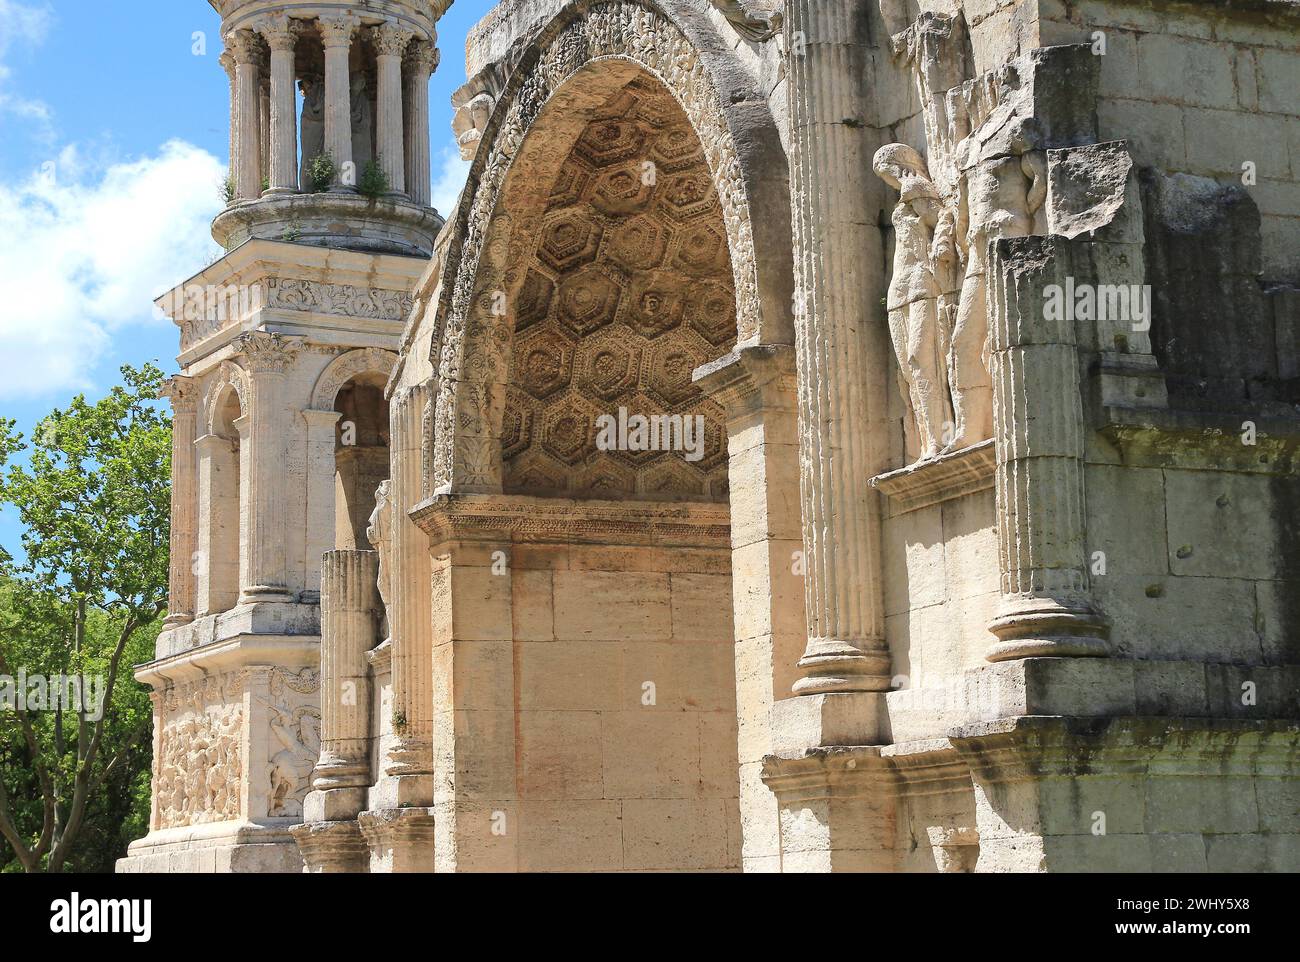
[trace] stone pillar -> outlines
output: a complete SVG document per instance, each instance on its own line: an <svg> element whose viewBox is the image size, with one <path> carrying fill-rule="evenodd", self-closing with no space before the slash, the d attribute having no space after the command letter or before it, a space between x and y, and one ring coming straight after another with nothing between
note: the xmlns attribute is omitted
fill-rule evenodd
<svg viewBox="0 0 1300 962"><path fill-rule="evenodd" d="M695 384L725 408L731 480L732 579L735 641L735 665L742 838L742 868L746 871L777 871L781 862L779 814L776 796L762 781L763 760L774 748L770 716L775 701L791 698L797 660L807 640L803 588L795 566L802 544L799 492L798 416L794 351L788 344L741 348L695 372Z"/></svg>
<svg viewBox="0 0 1300 962"><path fill-rule="evenodd" d="M372 29L372 42L377 58L377 153L378 161L387 178L390 193L401 194L406 193L405 166L402 60L405 49L415 34L390 22Z"/></svg>
<svg viewBox="0 0 1300 962"><path fill-rule="evenodd" d="M260 195L260 45L255 34L241 29L226 37L226 44L235 61L235 153L232 163L236 200L255 200Z"/></svg>
<svg viewBox="0 0 1300 962"><path fill-rule="evenodd" d="M263 191L263 185L269 185L270 169L271 109L270 86L267 68L268 64L264 62L258 66L261 77L259 88L259 178L258 182L259 196Z"/></svg>
<svg viewBox="0 0 1300 962"><path fill-rule="evenodd" d="M227 75L229 83L229 105L228 172L233 181L236 176L237 152L237 116L236 112L237 104L236 67L235 59L230 50L226 48L219 57L219 62Z"/></svg>
<svg viewBox="0 0 1300 962"><path fill-rule="evenodd" d="M270 78L269 195L296 193L298 179L295 62L295 46L299 35L296 23L283 14L270 18L259 29L270 49Z"/></svg>
<svg viewBox="0 0 1300 962"><path fill-rule="evenodd" d="M438 50L433 41L416 40L407 48L404 77L405 86L404 101L406 115L405 148L405 164L407 191L411 201L423 207L431 204L431 166L429 140L429 77L438 64Z"/></svg>
<svg viewBox="0 0 1300 962"><path fill-rule="evenodd" d="M1002 600L989 629L999 640L986 655L991 662L1037 656L1107 655L1107 624L1092 604L1087 550L1084 486L1085 430L1075 321L1047 319L1045 288L1055 284L1064 289L1068 278L1089 277L1090 267L1082 257L1076 266L1071 241L1052 236L994 241L989 248L989 316L996 458L995 494Z"/></svg>
<svg viewBox="0 0 1300 962"><path fill-rule="evenodd" d="M880 509L868 479L886 468L887 451L887 390L891 375L879 300L884 293L882 241L868 183L873 145L866 126L863 0L832 4L821 0L793 0L786 7L792 145L793 231L796 250L796 335L799 379L803 518L808 645L798 664L804 675L794 686L799 695L887 690L890 683L890 659L884 637Z"/></svg>
<svg viewBox="0 0 1300 962"><path fill-rule="evenodd" d="M432 772L433 671L431 638L432 616L429 589L432 568L428 537L410 518L408 512L423 500L422 431L424 411L431 395L427 384L400 391L389 400L392 477L390 486L392 571L389 576L392 595L388 612L392 651L393 695L394 714L405 719L405 727L389 754L388 774L424 774Z"/></svg>
<svg viewBox="0 0 1300 962"><path fill-rule="evenodd" d="M286 522L288 493L284 479L286 459L285 376L299 345L296 341L274 334L256 332L239 335L234 344L235 352L242 360L251 377L252 387L251 425L248 429L247 486L243 499L246 525L245 575L241 584L240 603L292 600L287 584Z"/></svg>
<svg viewBox="0 0 1300 962"><path fill-rule="evenodd" d="M319 27L325 53L325 103L324 132L325 150L334 162L336 169L334 190L354 190L355 182L345 185L344 174L353 162L352 150L350 56L351 43L359 22L356 18L349 16L332 16L319 19Z"/></svg>
<svg viewBox="0 0 1300 962"><path fill-rule="evenodd" d="M327 552L322 559L321 592L321 702L322 712L321 753L311 782L315 790L357 789L355 804L348 816L354 816L365 804L364 788L370 784L370 715L372 708L366 653L377 643L376 630L379 601L377 593L378 557L375 551L340 550Z"/></svg>
<svg viewBox="0 0 1300 962"><path fill-rule="evenodd" d="M166 627L175 627L192 621L194 616L196 579L193 568L197 550L197 496L198 466L195 446L197 395L191 378L176 376L166 382L163 393L171 402L173 410L172 443L172 476L168 615L165 622Z"/></svg>
<svg viewBox="0 0 1300 962"><path fill-rule="evenodd" d="M321 557L335 546L336 457L336 425L342 415L337 411L308 409L302 412L307 428L306 492L307 499L305 546L306 592L319 595L321 588Z"/></svg>

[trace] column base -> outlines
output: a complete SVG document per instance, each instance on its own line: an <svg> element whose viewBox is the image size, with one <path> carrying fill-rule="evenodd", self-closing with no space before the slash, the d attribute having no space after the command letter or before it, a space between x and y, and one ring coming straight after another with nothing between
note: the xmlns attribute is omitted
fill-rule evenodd
<svg viewBox="0 0 1300 962"><path fill-rule="evenodd" d="M797 667L806 675L793 685L794 694L806 695L844 692L876 692L889 690L892 684L890 656L882 641L867 642L870 646L866 651L850 642L834 639L814 639L809 641L805 654L798 660Z"/></svg>
<svg viewBox="0 0 1300 962"><path fill-rule="evenodd" d="M425 873L434 871L434 812L432 808L400 808L362 812L357 821L369 847L370 872L407 873Z"/></svg>
<svg viewBox="0 0 1300 962"><path fill-rule="evenodd" d="M986 660L994 662L1034 657L1104 657L1110 653L1107 641L1109 625L1105 618L1087 603L1078 601L1063 601L1048 597L1035 598L1018 598L1003 602L989 626L989 631L1000 639L986 654Z"/></svg>
<svg viewBox="0 0 1300 962"><path fill-rule="evenodd" d="M369 848L356 821L324 821L306 823L293 827L292 834L300 849L307 874L364 874L369 872Z"/></svg>

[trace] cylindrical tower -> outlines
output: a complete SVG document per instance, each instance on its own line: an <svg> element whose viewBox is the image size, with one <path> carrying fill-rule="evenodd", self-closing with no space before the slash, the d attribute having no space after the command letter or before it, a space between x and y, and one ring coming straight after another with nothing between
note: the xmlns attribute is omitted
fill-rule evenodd
<svg viewBox="0 0 1300 962"><path fill-rule="evenodd" d="M450 0L361 0L305 3L280 0L209 0L222 17L223 63L231 77L231 155L226 207L213 221L213 237L229 251L251 237L382 253L429 255L442 220L430 205L428 77L437 64L436 23Z"/></svg>

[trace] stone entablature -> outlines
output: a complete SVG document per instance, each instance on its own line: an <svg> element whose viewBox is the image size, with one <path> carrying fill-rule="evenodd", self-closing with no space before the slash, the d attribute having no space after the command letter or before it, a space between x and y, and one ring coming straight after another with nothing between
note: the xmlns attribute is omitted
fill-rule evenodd
<svg viewBox="0 0 1300 962"><path fill-rule="evenodd" d="M403 329L413 304L412 289L425 263L410 257L305 247L272 240L250 240L221 260L159 298L155 305L181 329L180 364L200 370L206 366L203 360L218 351L238 333L263 328L289 334L311 332L312 340L323 344L369 342L375 346L390 346Z"/></svg>

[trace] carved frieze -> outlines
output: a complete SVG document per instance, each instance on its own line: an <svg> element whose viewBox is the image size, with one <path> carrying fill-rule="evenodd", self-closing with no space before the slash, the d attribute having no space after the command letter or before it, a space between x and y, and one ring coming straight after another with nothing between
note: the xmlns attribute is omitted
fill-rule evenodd
<svg viewBox="0 0 1300 962"><path fill-rule="evenodd" d="M404 321L414 302L410 293L390 290L365 288L342 284L329 284L294 278L270 278L267 283L267 306L274 309L382 320Z"/></svg>
<svg viewBox="0 0 1300 962"><path fill-rule="evenodd" d="M160 696L158 717L161 729L158 752L154 765L153 792L156 803L156 828L163 829L237 819L240 815L243 762L241 751L244 724L243 695L245 672L237 671L167 688Z"/></svg>

